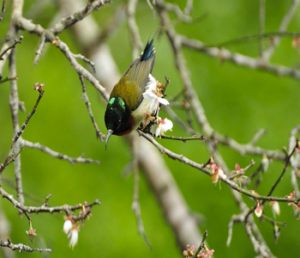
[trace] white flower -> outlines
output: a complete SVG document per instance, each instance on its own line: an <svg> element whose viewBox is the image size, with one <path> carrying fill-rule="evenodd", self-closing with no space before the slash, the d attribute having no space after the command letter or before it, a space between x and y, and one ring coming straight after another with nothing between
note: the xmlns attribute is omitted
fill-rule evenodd
<svg viewBox="0 0 300 258"><path fill-rule="evenodd" d="M271 201L270 203L272 207L272 211L274 215L274 216L279 215L280 215L280 207L278 202L276 201Z"/></svg>
<svg viewBox="0 0 300 258"><path fill-rule="evenodd" d="M147 83L145 87L145 91L146 91L150 90L155 92L157 87L157 82L155 78L154 78L150 73L148 78L149 80Z"/></svg>
<svg viewBox="0 0 300 258"><path fill-rule="evenodd" d="M168 100L165 99L156 95L156 93L151 90L146 90L143 94L143 96L148 105L148 113L153 114L151 113L156 113L156 112L158 109L160 104L164 105L168 105L169 104Z"/></svg>
<svg viewBox="0 0 300 258"><path fill-rule="evenodd" d="M266 172L267 171L269 167L270 161L266 155L264 155L261 162L263 171Z"/></svg>
<svg viewBox="0 0 300 258"><path fill-rule="evenodd" d="M212 178L212 183L216 184L219 180L219 178L226 179L227 177L222 168L219 167L216 163L212 162L210 165L211 171L212 169L211 180Z"/></svg>
<svg viewBox="0 0 300 258"><path fill-rule="evenodd" d="M146 117L153 116L157 116L158 114L160 104L161 105L167 105L169 104L168 100L164 99L162 94L161 92L161 88L158 86L159 84L154 77L150 74L149 79L145 87L145 91L143 93L143 99L136 109L132 111L132 116L137 120L138 124L143 121Z"/></svg>
<svg viewBox="0 0 300 258"><path fill-rule="evenodd" d="M255 215L259 218L262 216L263 212L263 207L259 201L257 201L257 203L256 207L254 211Z"/></svg>
<svg viewBox="0 0 300 258"><path fill-rule="evenodd" d="M69 234L72 229L73 225L71 220L67 219L66 219L63 226L63 231L67 234Z"/></svg>
<svg viewBox="0 0 300 258"><path fill-rule="evenodd" d="M143 93L144 98L154 101L152 102L155 103L165 105L169 105L169 101L167 99L160 97L151 90L148 90Z"/></svg>
<svg viewBox="0 0 300 258"><path fill-rule="evenodd" d="M159 96L160 94L158 89L157 88L157 82L155 78L150 74L149 76L149 80L146 85L145 88L145 92L143 93L143 97L145 98L148 103L149 107L149 112L150 114L156 112L159 106L159 104L165 105L169 105L169 101Z"/></svg>
<svg viewBox="0 0 300 258"><path fill-rule="evenodd" d="M68 235L70 248L71 247L72 248L77 244L78 240L78 227L75 227L75 229L74 227Z"/></svg>
<svg viewBox="0 0 300 258"><path fill-rule="evenodd" d="M75 245L76 245L78 241L79 225L75 222L73 221L71 216L67 216L65 219L65 221L63 227L63 231L66 233L69 240L69 244L72 249Z"/></svg>
<svg viewBox="0 0 300 258"><path fill-rule="evenodd" d="M166 132L172 129L173 127L173 122L170 120L166 118L162 118L158 117L157 128L156 126L155 135L157 137L164 134Z"/></svg>

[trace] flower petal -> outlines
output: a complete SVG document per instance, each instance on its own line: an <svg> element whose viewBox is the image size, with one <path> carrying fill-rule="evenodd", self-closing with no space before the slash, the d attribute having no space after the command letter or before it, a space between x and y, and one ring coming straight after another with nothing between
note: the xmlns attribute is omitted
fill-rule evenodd
<svg viewBox="0 0 300 258"><path fill-rule="evenodd" d="M69 234L73 226L72 222L70 222L72 221L68 219L66 220L65 221L63 227L63 231L67 234Z"/></svg>
<svg viewBox="0 0 300 258"><path fill-rule="evenodd" d="M164 98L158 97L158 99L159 103L166 106L167 105L169 105L169 101L168 100Z"/></svg>
<svg viewBox="0 0 300 258"><path fill-rule="evenodd" d="M69 237L69 244L71 248L72 246L72 248L77 244L78 240L78 229L74 229L70 232Z"/></svg>

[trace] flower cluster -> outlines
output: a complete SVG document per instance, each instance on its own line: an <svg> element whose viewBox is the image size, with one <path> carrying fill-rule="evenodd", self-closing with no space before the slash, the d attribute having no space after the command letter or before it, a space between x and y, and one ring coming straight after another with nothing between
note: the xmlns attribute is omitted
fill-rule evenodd
<svg viewBox="0 0 300 258"><path fill-rule="evenodd" d="M209 164L206 166L211 169L211 177L212 183L216 184L219 180L221 178L226 179L224 178L228 178L227 177L222 168L214 162L214 161L211 157Z"/></svg>
<svg viewBox="0 0 300 258"><path fill-rule="evenodd" d="M183 256L186 258L196 257L197 258L212 258L214 253L214 251L213 249L209 249L205 244L203 247L200 251L196 252L196 249L194 245L190 245L188 244L183 252Z"/></svg>
<svg viewBox="0 0 300 258"><path fill-rule="evenodd" d="M78 242L79 226L74 220L71 215L65 217L65 221L63 226L63 230L68 237L69 241L69 246L73 248L77 243Z"/></svg>
<svg viewBox="0 0 300 258"><path fill-rule="evenodd" d="M292 202L291 201L288 205L293 207L295 215L298 216L300 215L300 201L296 202L298 203ZM295 200L297 196L296 195L295 191L292 192L286 197L291 200Z"/></svg>
<svg viewBox="0 0 300 258"><path fill-rule="evenodd" d="M148 83L146 84L145 91L143 94L145 104L147 111L146 115L143 122L144 129L151 121L154 125L151 128L152 133L154 133L156 137L163 135L166 131L172 130L173 126L172 121L166 118L162 118L158 116L160 107L161 105L165 106L169 105L169 101L164 98L165 85L159 82L150 74Z"/></svg>
<svg viewBox="0 0 300 258"><path fill-rule="evenodd" d="M280 207L278 202L276 201L272 201L268 203L270 204L272 211L274 217L281 215L280 214ZM254 212L257 217L260 218L262 217L263 213L264 206L263 205L261 202L262 201L257 200L256 205Z"/></svg>

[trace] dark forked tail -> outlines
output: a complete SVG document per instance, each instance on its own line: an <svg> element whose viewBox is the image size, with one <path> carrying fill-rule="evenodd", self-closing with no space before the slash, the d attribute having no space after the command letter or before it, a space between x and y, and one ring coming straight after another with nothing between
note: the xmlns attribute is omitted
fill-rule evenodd
<svg viewBox="0 0 300 258"><path fill-rule="evenodd" d="M151 41L148 41L140 58L141 61L146 61L151 58L154 57L155 53L155 51L153 43L153 39L149 40Z"/></svg>

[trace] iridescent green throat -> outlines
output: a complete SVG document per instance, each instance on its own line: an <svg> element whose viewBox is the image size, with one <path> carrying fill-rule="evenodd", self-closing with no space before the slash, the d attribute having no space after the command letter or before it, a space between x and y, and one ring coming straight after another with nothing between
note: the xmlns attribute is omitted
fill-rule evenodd
<svg viewBox="0 0 300 258"><path fill-rule="evenodd" d="M109 99L106 110L105 115L105 122L107 129L108 129L112 130L114 135L115 134L120 135L125 133L132 128L132 120L130 117L130 111L127 106L124 100L120 97L113 97Z"/></svg>

